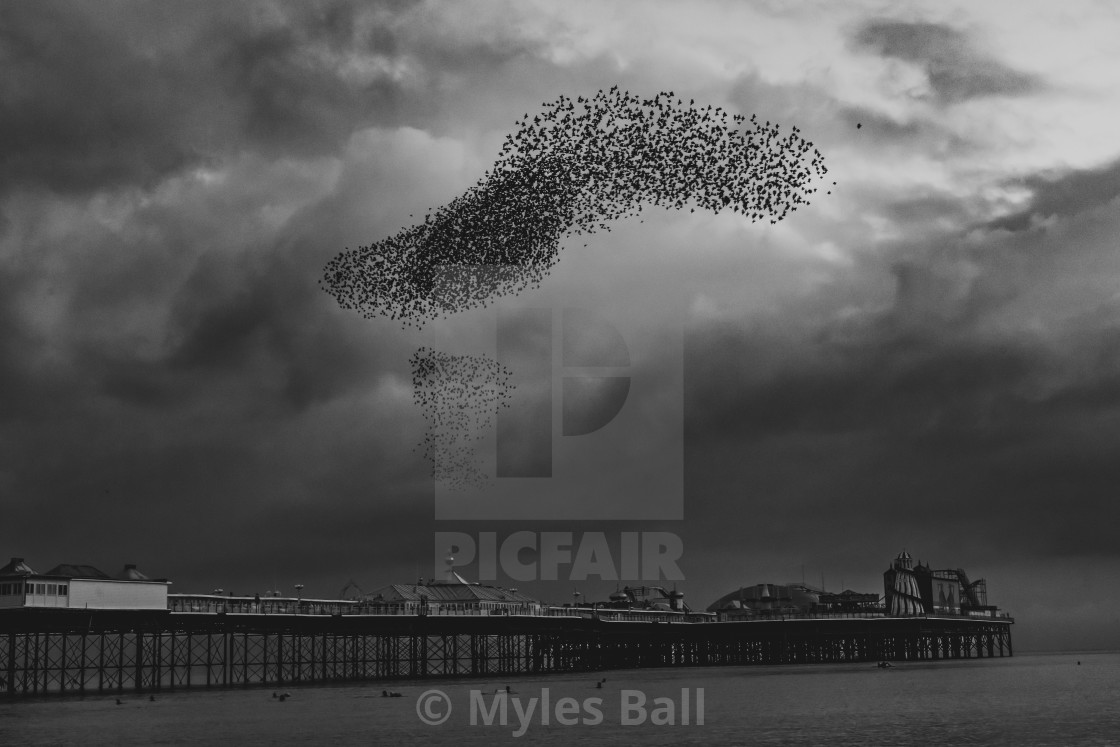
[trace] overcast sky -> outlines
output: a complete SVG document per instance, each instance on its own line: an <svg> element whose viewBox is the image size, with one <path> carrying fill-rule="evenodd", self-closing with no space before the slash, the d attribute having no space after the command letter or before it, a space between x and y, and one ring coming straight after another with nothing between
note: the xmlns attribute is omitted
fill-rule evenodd
<svg viewBox="0 0 1120 747"><path fill-rule="evenodd" d="M90 563L114 572L127 562L174 581L173 591L290 589L296 581L327 597L352 578L367 589L430 574L433 529L663 529L683 536L686 599L700 608L738 585L801 580L882 593L882 572L901 548L937 567L961 567L988 580L990 599L1016 616L1019 647L1120 646L1120 501L1120 211L1119 11L1105 2L733 2L7 3L0 5L0 526L0 551L42 571L58 563ZM327 262L343 250L383 240L471 186L491 167L515 121L561 95L577 97L614 85L647 96L664 91L797 128L825 155L830 190L775 226L732 216L658 210L565 246L543 292L553 301L673 323L683 330L684 521L545 524L435 522L431 473L418 449L426 425L413 400L409 358L418 347L493 338L492 317L476 315L420 332L341 309L317 284ZM562 601L575 585L561 582L535 591ZM593 597L614 589L606 583L577 585Z"/></svg>

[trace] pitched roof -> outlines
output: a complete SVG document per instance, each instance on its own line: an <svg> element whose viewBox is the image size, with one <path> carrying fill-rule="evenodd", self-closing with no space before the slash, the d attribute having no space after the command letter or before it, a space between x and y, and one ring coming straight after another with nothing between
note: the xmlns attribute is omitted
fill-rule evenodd
<svg viewBox="0 0 1120 747"><path fill-rule="evenodd" d="M371 601L383 600L388 601L417 601L426 600L440 602L463 602L472 603L481 601L500 602L518 604L535 604L539 601L514 590L477 584L459 583L431 583L427 584L392 584L365 596L366 600Z"/></svg>
<svg viewBox="0 0 1120 747"><path fill-rule="evenodd" d="M0 569L0 575L35 575L35 571L25 563L23 558L12 557L8 564Z"/></svg>
<svg viewBox="0 0 1120 747"><path fill-rule="evenodd" d="M140 581L151 580L147 575L139 571L134 564L127 564L115 577L116 579L121 580Z"/></svg>
<svg viewBox="0 0 1120 747"><path fill-rule="evenodd" d="M43 575L88 579L111 579L109 575L90 565L60 564Z"/></svg>

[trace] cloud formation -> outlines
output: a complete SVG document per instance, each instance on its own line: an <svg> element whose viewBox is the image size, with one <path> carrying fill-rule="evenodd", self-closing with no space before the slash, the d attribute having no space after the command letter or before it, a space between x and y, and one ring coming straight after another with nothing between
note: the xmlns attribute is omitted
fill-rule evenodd
<svg viewBox="0 0 1120 747"><path fill-rule="evenodd" d="M984 54L965 33L946 25L926 22L908 22L877 18L864 24L855 35L855 42L885 57L916 64L924 71L933 97L940 103L953 104L980 97L997 96L1018 96L1037 92L1042 84L1035 76L1017 71Z"/></svg>
<svg viewBox="0 0 1120 747"><path fill-rule="evenodd" d="M485 354L494 321L482 313L418 332L344 313L315 283L339 249L400 232L420 206L447 204L484 174L524 112L618 82L625 91L672 91L736 115L793 124L827 156L834 194L772 226L732 214L652 210L570 247L539 290L541 299L670 328L677 305L688 310L683 384L655 359L633 362L630 398L648 435L672 442L657 420L658 406L684 387L685 521L597 524L589 530L664 529L684 536L688 599L703 604L741 584L790 581L805 563L852 588L875 591L885 562L900 549L987 576L994 601L1046 621L1035 641L1061 641L1061 622L1037 611L1036 599L1061 593L1062 577L1097 578L1116 566L1113 456L1120 445L1120 264L1115 251L1117 191L1115 21L1087 2L1072 30L1048 16L971 4L914 6L903 15L854 4L772 9L758 4L602 4L324 2L310 5L260 1L246 4L6 4L0 7L0 439L0 545L41 567L72 561L114 567L130 561L186 591L304 585L328 595L352 577L370 586L430 574L433 490L430 467L414 449L427 426L413 399L410 355L422 345L457 355ZM1114 635L1086 624L1081 641L1116 645ZM1119 612L1111 599L1095 599L1091 612L1110 621ZM630 443L594 466L625 486L609 465ZM614 590L588 582L584 595Z"/></svg>

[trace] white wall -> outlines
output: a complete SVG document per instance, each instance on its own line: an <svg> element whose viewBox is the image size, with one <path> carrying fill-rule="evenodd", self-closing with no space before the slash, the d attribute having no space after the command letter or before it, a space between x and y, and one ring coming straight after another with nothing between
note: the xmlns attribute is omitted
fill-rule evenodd
<svg viewBox="0 0 1120 747"><path fill-rule="evenodd" d="M152 582L82 579L71 579L69 592L70 608L107 609L167 609L168 584L164 582Z"/></svg>

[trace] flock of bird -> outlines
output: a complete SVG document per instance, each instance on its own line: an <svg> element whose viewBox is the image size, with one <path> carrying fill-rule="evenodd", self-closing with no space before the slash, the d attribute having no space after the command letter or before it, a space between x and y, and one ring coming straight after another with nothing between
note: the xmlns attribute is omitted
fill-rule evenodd
<svg viewBox="0 0 1120 747"><path fill-rule="evenodd" d="M419 406L428 427L420 447L433 470L433 476L455 491L485 484L488 477L477 457L475 442L492 427L498 410L509 405L510 393L514 388L510 381L511 373L498 362L485 356L452 355L422 347L411 358L414 403Z"/></svg>
<svg viewBox="0 0 1120 747"><path fill-rule="evenodd" d="M820 152L793 127L784 135L779 125L678 97L671 90L646 99L614 86L588 97L560 97L531 117L527 113L507 137L492 169L462 195L424 215L423 221L379 242L343 252L329 262L319 283L345 308L415 326L538 286L557 261L563 239L610 229L612 221L640 215L646 207L741 213L752 221L768 220L774 225L808 202L828 170ZM415 401L429 426L421 447L437 478L456 490L489 480L473 445L494 422L500 407L509 407L510 371L485 356L454 356L422 348L411 358Z"/></svg>
<svg viewBox="0 0 1120 747"><path fill-rule="evenodd" d="M342 252L327 264L321 284L344 308L358 310L368 318L383 316L416 327L461 310L487 305L492 299L538 286L558 259L562 239L609 229L612 221L641 214L646 206L719 212L727 209L757 221L778 222L807 203L827 171L822 154L793 127L785 135L778 124L683 100L670 90L645 99L615 86L588 97L560 97L533 116L526 114L504 144L493 167L470 189L444 206L427 211L423 221L377 243Z"/></svg>

